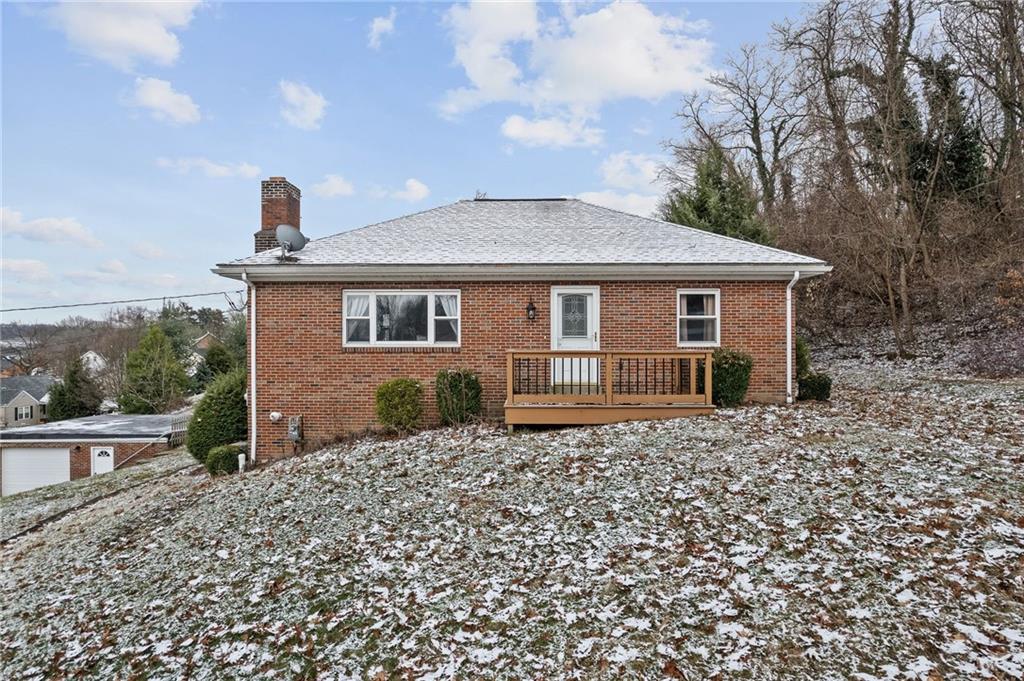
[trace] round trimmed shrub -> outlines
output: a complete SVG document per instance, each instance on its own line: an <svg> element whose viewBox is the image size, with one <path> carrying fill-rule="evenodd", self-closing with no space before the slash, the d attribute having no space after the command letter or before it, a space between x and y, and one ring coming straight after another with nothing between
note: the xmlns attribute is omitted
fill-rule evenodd
<svg viewBox="0 0 1024 681"><path fill-rule="evenodd" d="M716 405L724 407L733 407L742 403L748 389L753 363L752 357L746 353L725 348L719 348L713 353L712 376L712 399Z"/></svg>
<svg viewBox="0 0 1024 681"><path fill-rule="evenodd" d="M826 401L830 399L832 380L829 375L822 373L809 373L798 379L798 400L813 400Z"/></svg>
<svg viewBox="0 0 1024 681"><path fill-rule="evenodd" d="M241 446L232 444L233 445L222 445L211 448L206 457L204 464L208 472L212 475L234 473L238 471L238 456L245 452L245 448Z"/></svg>
<svg viewBox="0 0 1024 681"><path fill-rule="evenodd" d="M437 374L435 380L437 407L443 424L450 425L462 424L479 415L481 410L481 395L482 389L478 376L469 369L442 369Z"/></svg>
<svg viewBox="0 0 1024 681"><path fill-rule="evenodd" d="M422 416L422 384L416 380L404 378L399 378L381 384L376 390L375 403L377 419L385 427L401 432L410 432L419 428Z"/></svg>
<svg viewBox="0 0 1024 681"><path fill-rule="evenodd" d="M237 369L216 377L209 385L204 396L196 407L188 427L186 439L186 446L190 453L200 462L204 462L210 450L214 447L244 440L247 436L247 415L245 395L246 387L246 373L244 369Z"/></svg>

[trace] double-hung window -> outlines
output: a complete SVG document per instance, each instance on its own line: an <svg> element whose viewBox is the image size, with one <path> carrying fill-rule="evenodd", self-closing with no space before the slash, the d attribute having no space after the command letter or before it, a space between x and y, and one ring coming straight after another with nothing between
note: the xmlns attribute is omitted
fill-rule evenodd
<svg viewBox="0 0 1024 681"><path fill-rule="evenodd" d="M17 406L15 409L15 420L18 421L24 420L28 420L32 419L33 415L33 408L30 404L29 406Z"/></svg>
<svg viewBox="0 0 1024 681"><path fill-rule="evenodd" d="M677 293L677 320L678 346L683 347L718 347L720 343L720 293L718 289L679 289Z"/></svg>
<svg viewBox="0 0 1024 681"><path fill-rule="evenodd" d="M347 346L458 346L461 340L460 317L460 294L458 290L419 291L391 290L368 291L353 290L344 292L343 342Z"/></svg>

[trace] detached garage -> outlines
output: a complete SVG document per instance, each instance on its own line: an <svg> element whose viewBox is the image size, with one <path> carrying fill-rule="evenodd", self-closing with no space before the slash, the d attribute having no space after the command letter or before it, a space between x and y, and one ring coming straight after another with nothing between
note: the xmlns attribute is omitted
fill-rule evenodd
<svg viewBox="0 0 1024 681"><path fill-rule="evenodd" d="M110 472L118 468L142 461L178 445L183 439L190 413L183 412L169 415L102 415L10 429L0 430L0 491L6 496L37 488Z"/></svg>

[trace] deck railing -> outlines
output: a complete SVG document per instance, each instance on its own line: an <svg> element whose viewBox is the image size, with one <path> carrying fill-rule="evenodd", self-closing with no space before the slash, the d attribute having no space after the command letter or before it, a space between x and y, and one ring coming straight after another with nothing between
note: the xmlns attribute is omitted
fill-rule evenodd
<svg viewBox="0 0 1024 681"><path fill-rule="evenodd" d="M608 352L596 351L545 351L524 350L507 352L507 402L512 405L569 403L583 405L673 404L711 404L712 384L711 370L712 352L697 351Z"/></svg>

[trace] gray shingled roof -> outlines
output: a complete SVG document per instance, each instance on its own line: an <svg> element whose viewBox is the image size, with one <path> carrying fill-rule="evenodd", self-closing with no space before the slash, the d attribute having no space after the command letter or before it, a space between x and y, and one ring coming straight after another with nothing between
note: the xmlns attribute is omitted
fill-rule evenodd
<svg viewBox="0 0 1024 681"><path fill-rule="evenodd" d="M312 241L296 255L299 265L543 265L720 264L793 265L825 264L817 259L658 220L637 216L572 199L526 199L518 200L466 200ZM278 248L234 261L230 265L277 264Z"/></svg>
<svg viewBox="0 0 1024 681"><path fill-rule="evenodd" d="M25 375L0 378L0 405L6 405L24 390L37 401L42 399L57 380L47 375L37 375L33 376Z"/></svg>

